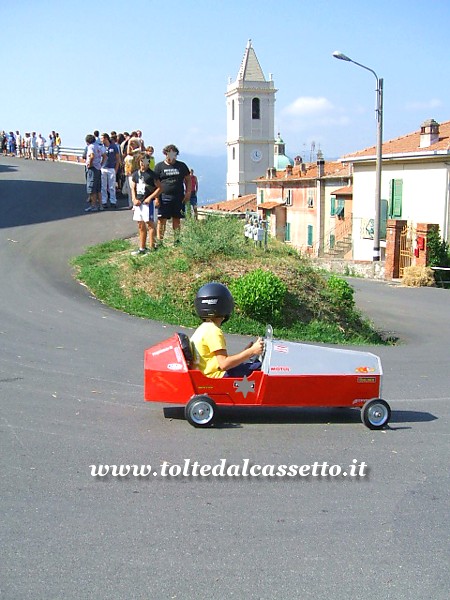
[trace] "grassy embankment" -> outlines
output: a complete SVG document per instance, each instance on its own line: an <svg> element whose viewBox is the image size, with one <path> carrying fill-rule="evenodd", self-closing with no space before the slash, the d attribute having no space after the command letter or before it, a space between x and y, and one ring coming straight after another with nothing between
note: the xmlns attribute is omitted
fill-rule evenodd
<svg viewBox="0 0 450 600"><path fill-rule="evenodd" d="M73 260L78 279L84 283L99 300L116 309L142 317L188 327L196 327L199 321L193 309L193 300L199 287L209 281L219 281L229 286L235 298L236 306L234 315L224 326L225 332L263 336L266 323L272 323L275 337L283 339L345 344L383 344L382 337L356 309L353 298L353 289L341 278L317 271L308 260L286 245L270 239L267 251L256 247L243 236L243 222L232 218L217 217L197 222L191 219L183 223L180 245L169 244L144 256L132 257L129 252L136 247L128 240L116 240L89 248L85 253Z"/></svg>

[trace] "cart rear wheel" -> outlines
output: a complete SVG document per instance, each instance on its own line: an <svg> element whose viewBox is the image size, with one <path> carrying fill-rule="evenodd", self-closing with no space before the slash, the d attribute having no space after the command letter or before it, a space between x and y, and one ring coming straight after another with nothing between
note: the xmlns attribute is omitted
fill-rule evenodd
<svg viewBox="0 0 450 600"><path fill-rule="evenodd" d="M188 422L195 427L211 427L216 416L216 404L206 395L200 395L198 396L194 396L188 403L185 408L185 417Z"/></svg>
<svg viewBox="0 0 450 600"><path fill-rule="evenodd" d="M382 428L387 425L391 416L391 410L389 404L385 401L381 399L374 399L365 403L361 410L361 417L362 421L368 428L373 430Z"/></svg>

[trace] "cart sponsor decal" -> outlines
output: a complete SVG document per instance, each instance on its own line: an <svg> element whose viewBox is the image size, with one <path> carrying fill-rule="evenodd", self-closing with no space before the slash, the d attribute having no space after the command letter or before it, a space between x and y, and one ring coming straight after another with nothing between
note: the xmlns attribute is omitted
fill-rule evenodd
<svg viewBox="0 0 450 600"><path fill-rule="evenodd" d="M358 377L357 379L357 383L376 383L376 377Z"/></svg>
<svg viewBox="0 0 450 600"><path fill-rule="evenodd" d="M167 368L170 370L178 371L183 369L183 365L178 363L171 363L167 365Z"/></svg>
<svg viewBox="0 0 450 600"><path fill-rule="evenodd" d="M290 372L291 370L291 368L286 366L272 366L271 368L270 366L270 371L277 372Z"/></svg>
<svg viewBox="0 0 450 600"><path fill-rule="evenodd" d="M174 346L176 347L174 348L177 361L180 363L183 363L182 353L180 348L178 346Z"/></svg>
<svg viewBox="0 0 450 600"><path fill-rule="evenodd" d="M371 373L375 371L375 368L372 367L362 366L355 369L355 372L360 373Z"/></svg>
<svg viewBox="0 0 450 600"><path fill-rule="evenodd" d="M171 345L169 346L156 351L152 352L152 356L157 356L164 353L169 351L173 349L173 346Z"/></svg>
<svg viewBox="0 0 450 600"><path fill-rule="evenodd" d="M246 398L247 394L250 393L255 393L255 383L248 380L246 375L241 381L235 381L234 384L237 393L242 393L244 398Z"/></svg>
<svg viewBox="0 0 450 600"><path fill-rule="evenodd" d="M289 348L287 346L280 344L275 344L273 347L274 351L283 353L287 353L289 352Z"/></svg>

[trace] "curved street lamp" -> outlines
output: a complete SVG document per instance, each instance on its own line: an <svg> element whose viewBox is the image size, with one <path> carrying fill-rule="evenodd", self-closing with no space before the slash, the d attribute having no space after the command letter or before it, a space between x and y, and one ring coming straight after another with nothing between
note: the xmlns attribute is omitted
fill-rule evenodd
<svg viewBox="0 0 450 600"><path fill-rule="evenodd" d="M339 51L334 51L333 56L338 59L350 62L362 68L371 72L375 77L377 82L376 97L377 140L376 147L376 175L375 198L374 238L373 255L373 261L380 261L380 226L381 204L381 181L382 159L382 141L383 119L383 79L378 77L375 71L364 65L353 60Z"/></svg>

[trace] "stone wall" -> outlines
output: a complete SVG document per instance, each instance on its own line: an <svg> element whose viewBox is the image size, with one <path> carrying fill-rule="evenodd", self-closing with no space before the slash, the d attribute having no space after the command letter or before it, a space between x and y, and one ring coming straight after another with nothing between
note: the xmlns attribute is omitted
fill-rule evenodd
<svg viewBox="0 0 450 600"><path fill-rule="evenodd" d="M369 279L385 280L385 264L383 261L377 262L359 261L339 259L316 258L311 260L312 264L325 270L345 276L357 276Z"/></svg>

